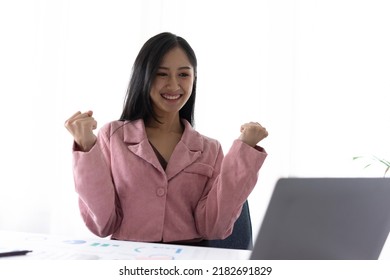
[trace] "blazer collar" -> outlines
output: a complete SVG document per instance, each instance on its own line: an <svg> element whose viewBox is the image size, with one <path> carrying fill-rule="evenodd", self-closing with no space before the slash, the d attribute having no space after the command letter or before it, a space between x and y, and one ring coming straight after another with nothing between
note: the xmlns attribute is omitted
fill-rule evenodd
<svg viewBox="0 0 390 280"><path fill-rule="evenodd" d="M140 120L130 121L125 121L123 128L124 128L123 136L124 138L124 142L130 144L138 144L146 139L147 141L147 137L145 128L144 123L142 119L138 119Z"/></svg>
<svg viewBox="0 0 390 280"><path fill-rule="evenodd" d="M184 131L181 139L176 146L165 171L162 168L148 140L145 127L144 121L141 119L131 122L126 121L124 126L124 142L128 144L128 149L151 164L160 171L166 173L168 180L176 175L185 168L191 164L200 156L203 151L204 145L203 138L197 131L193 129L190 123L184 119L181 120L184 126Z"/></svg>

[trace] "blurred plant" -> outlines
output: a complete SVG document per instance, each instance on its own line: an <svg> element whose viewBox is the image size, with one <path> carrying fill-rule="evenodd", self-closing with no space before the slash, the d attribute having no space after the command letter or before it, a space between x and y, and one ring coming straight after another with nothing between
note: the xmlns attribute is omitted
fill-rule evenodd
<svg viewBox="0 0 390 280"><path fill-rule="evenodd" d="M363 168L366 168L370 166L374 163L379 163L385 165L386 170L385 168L384 177L385 177L387 173L390 169L390 161L376 157L377 156L372 156L370 159L370 163L369 163ZM353 157L353 160L361 159L367 157L360 156L356 156L358 157Z"/></svg>

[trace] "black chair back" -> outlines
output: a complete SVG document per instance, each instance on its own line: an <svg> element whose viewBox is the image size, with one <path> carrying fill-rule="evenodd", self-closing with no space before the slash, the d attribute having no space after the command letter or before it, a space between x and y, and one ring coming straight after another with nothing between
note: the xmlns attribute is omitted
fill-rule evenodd
<svg viewBox="0 0 390 280"><path fill-rule="evenodd" d="M221 248L236 249L246 249L250 250L253 248L252 231L252 227L250 214L248 200L243 205L241 214L235 223L232 234L224 240L207 240L204 246L211 247Z"/></svg>

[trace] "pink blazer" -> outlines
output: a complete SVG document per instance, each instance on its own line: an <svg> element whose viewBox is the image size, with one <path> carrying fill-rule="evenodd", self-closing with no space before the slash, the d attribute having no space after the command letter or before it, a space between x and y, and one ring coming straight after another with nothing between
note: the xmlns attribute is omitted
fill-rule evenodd
<svg viewBox="0 0 390 280"><path fill-rule="evenodd" d="M185 130L172 155L165 172L161 166L147 138L143 120L130 122L113 121L100 129L96 145L88 152L79 152L73 146L73 164L75 187L79 197L80 212L88 228L95 234L102 237L110 236L115 239L150 242L159 242L190 241L205 239L223 239L230 235L234 224L240 213L243 204L256 184L258 172L267 155L262 147L253 148L239 140L235 140L229 152L224 156L219 142L204 136L195 131L187 121L183 120Z"/></svg>

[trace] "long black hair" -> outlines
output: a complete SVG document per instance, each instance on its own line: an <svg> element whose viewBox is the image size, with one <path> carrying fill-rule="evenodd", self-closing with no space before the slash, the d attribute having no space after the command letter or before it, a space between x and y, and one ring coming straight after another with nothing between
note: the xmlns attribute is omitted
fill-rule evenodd
<svg viewBox="0 0 390 280"><path fill-rule="evenodd" d="M150 92L152 84L163 57L166 53L175 47L180 47L186 54L190 62L194 69L194 81L191 95L189 99L179 112L180 118L184 118L192 125L194 125L194 111L196 95L197 65L197 60L194 51L186 40L169 32L165 32L156 35L148 40L143 46L135 60L130 81L127 90L122 114L120 118L121 121L133 121L139 119L146 121L152 117L157 121L157 117L153 109L150 98Z"/></svg>

